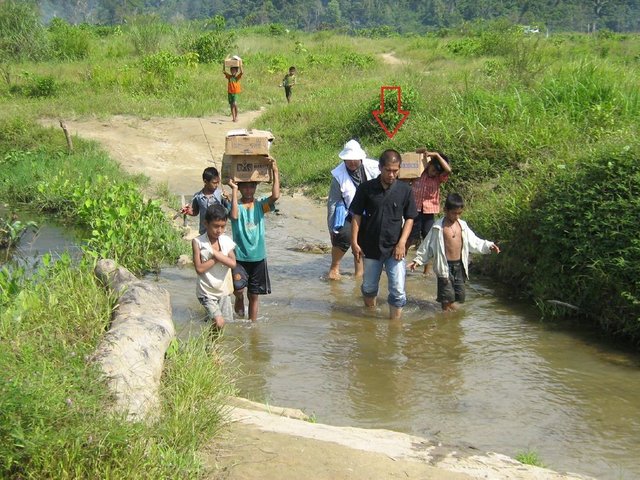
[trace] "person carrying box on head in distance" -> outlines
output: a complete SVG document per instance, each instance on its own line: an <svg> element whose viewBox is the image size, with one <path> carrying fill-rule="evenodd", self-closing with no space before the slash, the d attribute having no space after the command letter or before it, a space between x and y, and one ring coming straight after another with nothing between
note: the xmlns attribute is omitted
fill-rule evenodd
<svg viewBox="0 0 640 480"><path fill-rule="evenodd" d="M237 264L233 272L234 291L235 299L234 310L237 315L244 316L244 293L246 288L249 306L248 311L250 321L256 321L258 315L259 295L271 294L270 280L267 266L264 215L275 210L275 203L280 197L280 184L278 168L275 159L271 159L271 167L273 174L272 192L270 196L257 199L255 197L257 182L240 182L228 181L232 189L231 210L231 218L233 238L236 243L236 254ZM241 194L238 200L238 190Z"/></svg>
<svg viewBox="0 0 640 480"><path fill-rule="evenodd" d="M447 196L445 203L445 216L436 222L427 236L418 248L415 258L409 265L411 271L433 258L433 268L437 278L437 301L441 303L443 311L455 310L454 302L465 303L465 283L468 278L469 253L487 254L492 252L500 253L499 247L492 241L480 239L468 226L466 222L460 218L464 207L464 200L458 193L452 193Z"/></svg>
<svg viewBox="0 0 640 480"><path fill-rule="evenodd" d="M231 238L225 234L228 212L222 205L214 204L207 208L204 216L205 232L192 240L193 263L198 276L196 291L197 298L206 310L208 319L212 321L213 328L217 331L221 330L226 320L232 318L231 296L233 289L233 283L230 270L236 267L236 260L234 252L235 244Z"/></svg>
<svg viewBox="0 0 640 480"><path fill-rule="evenodd" d="M363 182L376 178L380 173L378 162L367 158L365 152L357 141L352 139L345 144L343 149L338 155L343 161L331 171L332 177L327 204L327 218L332 247L331 254L331 265L328 276L330 280L340 280L340 262L351 245L351 216L348 211L358 186ZM363 266L362 261L356 261L354 256L355 277L361 277L363 273Z"/></svg>
<svg viewBox="0 0 640 480"><path fill-rule="evenodd" d="M180 211L184 215L194 216L199 215L199 235L204 234L206 230L205 215L209 206L216 204L221 205L229 212L231 207L231 203L222 189L220 185L220 176L218 170L214 167L208 167L203 170L202 177L204 184L203 189L193 195L191 203L183 206Z"/></svg>
<svg viewBox="0 0 640 480"><path fill-rule="evenodd" d="M285 91L285 96L288 103L290 103L291 99L292 91L293 86L296 84L296 66L291 66L287 74L283 78L281 86L283 86Z"/></svg>
<svg viewBox="0 0 640 480"><path fill-rule="evenodd" d="M366 307L375 308L381 273L384 267L387 273L388 289L389 318L393 320L400 319L403 307L406 303L405 283L406 273L405 259L408 239L417 213L411 187L405 183L396 180L402 163L401 155L395 150L385 150L380 157L379 162L380 175L376 178L363 183L357 187L350 209L352 216L352 252L358 262L364 256L364 271L361 289Z"/></svg>
<svg viewBox="0 0 640 480"><path fill-rule="evenodd" d="M440 213L440 185L448 180L449 176L452 172L448 159L444 154L435 151L431 152L424 148L416 149L416 152L425 155L429 160L425 169L420 177L412 182L412 188L418 213L418 217L415 219L412 231L409 240L409 247L413 246L417 247L428 234L435 221L435 215ZM424 273L427 273L427 263L424 266Z"/></svg>
<svg viewBox="0 0 640 480"><path fill-rule="evenodd" d="M241 92L241 87L240 80L243 75L243 69L241 61L239 61L239 67L230 67L230 73L227 73L226 69L226 65L223 61L223 73L228 82L228 86L227 90L229 103L233 122L237 122L238 112L237 102L238 96Z"/></svg>

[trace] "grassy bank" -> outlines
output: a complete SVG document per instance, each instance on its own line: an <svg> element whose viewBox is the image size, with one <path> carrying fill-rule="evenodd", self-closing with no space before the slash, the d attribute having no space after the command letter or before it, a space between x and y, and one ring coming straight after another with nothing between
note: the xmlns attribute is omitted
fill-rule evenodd
<svg viewBox="0 0 640 480"><path fill-rule="evenodd" d="M114 257L137 274L156 269L188 250L156 201L145 200L140 192L145 179L128 177L94 143L75 141L75 152L69 156L62 135L24 120L0 122L0 200L49 213L87 233L79 241L83 246L83 259L71 259L66 253L59 258L45 256L35 272L27 271L17 263L0 264L0 478L200 478L203 470L198 452L221 426L224 399L234 390L227 371L207 351L205 338L175 345L167 356L161 387L161 413L154 424L131 423L121 414L106 415L112 402L91 356L110 322L115 302L92 274L95 257Z"/></svg>

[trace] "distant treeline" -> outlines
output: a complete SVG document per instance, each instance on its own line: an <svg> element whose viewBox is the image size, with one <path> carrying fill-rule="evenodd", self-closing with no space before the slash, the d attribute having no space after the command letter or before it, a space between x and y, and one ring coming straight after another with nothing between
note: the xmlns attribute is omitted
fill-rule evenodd
<svg viewBox="0 0 640 480"><path fill-rule="evenodd" d="M368 0L30 0L39 6L44 22L58 16L72 23L118 24L125 22L128 16L143 14L154 14L166 21L203 19L219 15L223 16L229 26L246 26L277 23L293 28L311 30L343 28L347 31L369 29L383 36L395 33L420 32L458 27L466 22L502 19L518 24L530 26L533 31L572 31L589 32L605 29L617 32L640 32L640 0Z"/></svg>

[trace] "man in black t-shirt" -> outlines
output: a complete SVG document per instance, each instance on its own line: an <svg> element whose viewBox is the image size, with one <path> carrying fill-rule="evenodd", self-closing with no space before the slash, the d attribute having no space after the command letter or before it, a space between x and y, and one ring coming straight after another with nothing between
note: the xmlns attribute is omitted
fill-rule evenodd
<svg viewBox="0 0 640 480"><path fill-rule="evenodd" d="M397 176L401 166L401 156L396 150L385 150L379 160L380 176L359 185L350 207L352 218L352 251L357 261L364 256L364 274L361 289L366 307L375 308L381 274L383 268L387 271L389 295L390 319L399 319L406 301L405 285L406 269L405 260L407 241L412 229L413 219L418 215L411 187L403 182L397 182Z"/></svg>

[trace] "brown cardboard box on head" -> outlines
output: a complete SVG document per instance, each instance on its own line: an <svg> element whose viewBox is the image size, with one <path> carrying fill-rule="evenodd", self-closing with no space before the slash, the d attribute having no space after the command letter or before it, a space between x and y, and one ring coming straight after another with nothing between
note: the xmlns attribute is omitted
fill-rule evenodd
<svg viewBox="0 0 640 480"><path fill-rule="evenodd" d="M263 155L231 155L224 153L222 161L222 180L231 179L235 182L272 182L273 174L271 166L271 157Z"/></svg>
<svg viewBox="0 0 640 480"><path fill-rule="evenodd" d="M271 132L262 130L256 130L237 129L228 132L225 141L225 153L231 155L268 155L270 147L274 137Z"/></svg>
<svg viewBox="0 0 640 480"><path fill-rule="evenodd" d="M413 152L401 153L402 161L400 170L398 175L398 179L403 180L413 180L418 178L421 176L429 161L425 154Z"/></svg>
<svg viewBox="0 0 640 480"><path fill-rule="evenodd" d="M238 57L233 57L229 58L224 59L224 66L228 68L233 67L241 67L242 65L242 59Z"/></svg>

